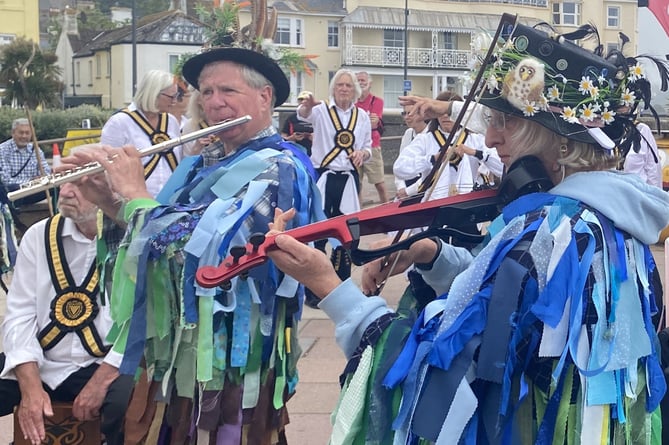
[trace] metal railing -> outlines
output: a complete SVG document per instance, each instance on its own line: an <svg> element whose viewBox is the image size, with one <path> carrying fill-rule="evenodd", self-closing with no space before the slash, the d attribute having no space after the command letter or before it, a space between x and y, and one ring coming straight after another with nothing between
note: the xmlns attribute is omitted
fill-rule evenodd
<svg viewBox="0 0 669 445"><path fill-rule="evenodd" d="M474 57L471 51L461 50L450 50L442 49L434 50L430 48L407 48L407 63L409 67L416 68L435 68L468 69L470 60ZM346 63L349 65L368 65L392 67L402 67L404 64L404 48L381 46L359 45L353 45L349 48Z"/></svg>

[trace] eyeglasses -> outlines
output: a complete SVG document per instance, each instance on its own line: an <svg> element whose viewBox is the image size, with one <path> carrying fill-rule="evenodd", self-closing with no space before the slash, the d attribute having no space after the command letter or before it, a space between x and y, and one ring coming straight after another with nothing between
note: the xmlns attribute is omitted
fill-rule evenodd
<svg viewBox="0 0 669 445"><path fill-rule="evenodd" d="M171 99L172 101L181 102L183 101L183 95L181 92L177 91L178 92L173 95L170 95L166 93L159 93L162 95Z"/></svg>
<svg viewBox="0 0 669 445"><path fill-rule="evenodd" d="M506 121L508 118L506 113L485 111L482 117L487 126L499 131L504 130L506 125Z"/></svg>
<svg viewBox="0 0 669 445"><path fill-rule="evenodd" d="M399 114L401 114L401 116L410 116L411 114L411 112L403 111Z"/></svg>

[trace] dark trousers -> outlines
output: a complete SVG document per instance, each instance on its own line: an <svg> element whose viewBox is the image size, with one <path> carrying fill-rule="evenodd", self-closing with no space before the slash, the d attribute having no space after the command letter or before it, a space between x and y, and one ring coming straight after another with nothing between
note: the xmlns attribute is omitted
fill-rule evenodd
<svg viewBox="0 0 669 445"><path fill-rule="evenodd" d="M350 172L338 172L328 175L325 189L324 204L324 213L329 218L342 215L340 208L341 202L346 184L349 179L349 173L352 175L355 182L356 194L360 189L359 175L356 169ZM350 277L351 271L351 260L347 251L340 246L333 250L331 260L339 277L344 280ZM326 249L327 240L319 240L314 243L316 248L324 252ZM324 169L318 169L319 174L323 174L328 170ZM307 289L307 297L309 300L311 291ZM357 195L353 198L357 199Z"/></svg>
<svg viewBox="0 0 669 445"><path fill-rule="evenodd" d="M104 435L108 445L124 445L124 420L129 400L134 383L133 376L121 375L109 387L101 408L101 431ZM72 374L59 386L54 390L43 384L44 389L49 395L52 401L71 402L75 399L98 368L96 363ZM16 406L20 403L21 397L18 381L7 379L0 379L0 417L12 414ZM0 353L0 370L4 367L5 353Z"/></svg>

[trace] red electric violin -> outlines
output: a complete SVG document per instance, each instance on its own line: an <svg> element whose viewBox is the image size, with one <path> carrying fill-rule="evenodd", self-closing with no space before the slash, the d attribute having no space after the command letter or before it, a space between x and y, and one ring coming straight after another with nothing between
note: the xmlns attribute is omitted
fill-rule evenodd
<svg viewBox="0 0 669 445"><path fill-rule="evenodd" d="M482 240L481 236L462 232L459 227L492 220L499 214L503 205L522 194L547 190L553 186L540 161L533 157L525 157L515 162L508 170L498 190L489 189L420 203L421 195L399 202L389 203L348 215L344 215L283 232L304 243L329 238L336 238L349 250L354 264L360 265L398 250L406 249L416 240L432 236L451 236L469 240ZM268 261L267 252L276 248L274 235L267 237L262 234L253 234L246 246L234 246L229 249L229 254L219 266L206 266L197 270L196 279L201 286L208 288L219 286L238 275ZM426 226L424 231L405 240L377 250L362 250L357 248L361 236Z"/></svg>

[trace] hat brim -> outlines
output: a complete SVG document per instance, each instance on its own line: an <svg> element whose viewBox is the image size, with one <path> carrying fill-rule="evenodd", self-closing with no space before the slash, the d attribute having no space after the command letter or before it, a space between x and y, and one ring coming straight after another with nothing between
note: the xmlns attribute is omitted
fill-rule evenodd
<svg viewBox="0 0 669 445"><path fill-rule="evenodd" d="M570 123L557 114L548 112L539 112L531 116L524 115L523 112L511 104L504 97L491 95L485 92L480 99L480 103L488 107L503 113L520 117L520 118L536 122L568 139L586 143L599 145L598 141L592 137L587 128L583 125L576 123ZM617 122L601 129L614 141L620 140L624 132L624 127Z"/></svg>
<svg viewBox="0 0 669 445"><path fill-rule="evenodd" d="M183 77L192 85L199 90L199 76L202 70L207 64L218 61L229 61L250 67L265 77L273 84L275 95L275 107L283 104L289 96L290 88L289 82L285 74L278 64L269 58L257 52L242 48L228 47L230 48L219 48L208 50L189 59L184 65L182 69Z"/></svg>

